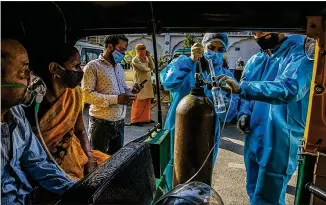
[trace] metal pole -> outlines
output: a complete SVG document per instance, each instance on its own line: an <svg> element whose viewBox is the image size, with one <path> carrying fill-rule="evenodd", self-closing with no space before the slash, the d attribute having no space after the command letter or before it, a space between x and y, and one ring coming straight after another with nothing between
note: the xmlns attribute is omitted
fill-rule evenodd
<svg viewBox="0 0 326 205"><path fill-rule="evenodd" d="M319 187L318 187L311 183L307 183L305 187L307 191L308 190L311 193L319 198L325 202L326 202L326 191L322 189Z"/></svg>
<svg viewBox="0 0 326 205"><path fill-rule="evenodd" d="M156 79L157 95L158 116L158 121L160 124L160 128L162 125L162 114L160 96L160 89L159 76L158 59L157 55L157 51L156 34L155 36L156 28L156 21L154 15L153 7L152 2L150 2L152 15L152 35L154 54L155 74Z"/></svg>
<svg viewBox="0 0 326 205"><path fill-rule="evenodd" d="M64 24L64 33L65 31L64 36L64 43L67 43L67 25L65 17L60 7L54 2L52 2L57 8L61 14L63 18Z"/></svg>

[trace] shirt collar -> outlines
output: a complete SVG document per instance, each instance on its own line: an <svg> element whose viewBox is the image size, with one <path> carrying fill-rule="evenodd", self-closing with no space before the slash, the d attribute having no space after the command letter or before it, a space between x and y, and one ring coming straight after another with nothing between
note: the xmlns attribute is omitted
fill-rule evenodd
<svg viewBox="0 0 326 205"><path fill-rule="evenodd" d="M7 113L5 115L6 122L1 122L1 125L6 124L8 125L10 132L11 132L15 129L18 124L18 120L12 113L11 109L9 109Z"/></svg>
<svg viewBox="0 0 326 205"><path fill-rule="evenodd" d="M113 67L113 65L104 58L103 54L102 52L99 56L99 60L100 60L105 63L105 64L110 65Z"/></svg>

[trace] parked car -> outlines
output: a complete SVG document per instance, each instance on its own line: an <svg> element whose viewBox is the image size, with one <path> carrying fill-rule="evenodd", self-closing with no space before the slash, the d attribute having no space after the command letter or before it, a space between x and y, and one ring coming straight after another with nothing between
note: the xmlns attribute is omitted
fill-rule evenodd
<svg viewBox="0 0 326 205"><path fill-rule="evenodd" d="M171 61L176 58L180 56L180 55L184 55L189 56L191 55L191 49L189 48L179 48L175 50L170 61Z"/></svg>
<svg viewBox="0 0 326 205"><path fill-rule="evenodd" d="M103 54L104 48L105 47L98 45L92 44L78 41L75 45L75 46L78 50L80 54L81 58L81 64L82 68L89 62L92 60L97 59L102 52Z"/></svg>

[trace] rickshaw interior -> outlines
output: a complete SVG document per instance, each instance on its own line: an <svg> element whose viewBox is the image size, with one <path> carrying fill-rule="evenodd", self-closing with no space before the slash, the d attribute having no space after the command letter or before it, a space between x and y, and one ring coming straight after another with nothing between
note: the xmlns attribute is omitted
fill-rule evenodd
<svg viewBox="0 0 326 205"><path fill-rule="evenodd" d="M91 36L123 33L124 34L146 33L153 35L154 49L154 56L156 67L156 79L159 79L157 52L155 48L155 34L179 32L250 31L276 31L280 32L308 34L312 37L319 38L319 49L325 49L325 12L326 6L324 2L167 2L104 2L90 1L88 2L2 2L2 29L1 33L2 37L8 37L20 40L27 49L30 59L30 66L33 70L33 65L37 65L37 60L42 57L42 53L58 42L64 42L73 45L81 38ZM135 188L135 184L139 183L136 178L146 177L153 180L163 174L155 167L166 166L170 156L162 163L160 152L151 158L145 150L150 148L144 146L126 145L125 152L131 147L143 156L143 166L136 166L137 163L124 164L115 157L111 162L124 167L117 178L133 178L133 181L126 181L130 189ZM310 120L307 124L305 137L306 143L304 149L315 150L316 135L326 140L321 134L326 132L325 112L321 113L320 109L325 111L325 101L326 95L324 91L313 99L315 104L310 103L309 110ZM66 200L70 203L78 203L89 202L92 196L93 203L107 203L110 199L103 197L99 201L97 196L115 192L104 190L98 191L96 184L100 179L90 179L104 170L113 170L112 165L107 165L88 176L78 186L82 192L71 192L69 198L78 197L83 199L73 201ZM317 55L315 65L316 70L314 79L321 86L326 86L325 55ZM144 190L148 193L140 196L147 200L154 200L155 186L144 183ZM316 25L310 27L308 16L324 16L324 20L320 22L324 27ZM162 125L162 116L159 92L157 96L158 108L158 122ZM140 174L135 171L132 177L128 171L127 167L133 170L131 166L135 166L142 170L147 170ZM136 158L134 151L124 158L130 160ZM324 144L318 147L320 152L326 152L326 145ZM113 180L104 187L121 182L118 180ZM91 187L86 190L80 188L84 183ZM103 176L111 176L112 172L106 171ZM306 175L310 174L312 179L313 172L312 167ZM154 171L150 166L149 162L154 164ZM314 29L320 29L317 33ZM160 87L157 80L157 87ZM315 94L311 91L311 96Z"/></svg>

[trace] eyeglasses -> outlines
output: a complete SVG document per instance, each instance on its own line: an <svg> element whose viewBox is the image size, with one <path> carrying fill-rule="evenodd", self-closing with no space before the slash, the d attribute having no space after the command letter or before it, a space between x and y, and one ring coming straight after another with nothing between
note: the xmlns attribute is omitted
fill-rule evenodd
<svg viewBox="0 0 326 205"><path fill-rule="evenodd" d="M218 52L222 53L226 52L226 48L224 47L217 47L211 44L210 43L207 47L208 49L214 51L214 52Z"/></svg>

